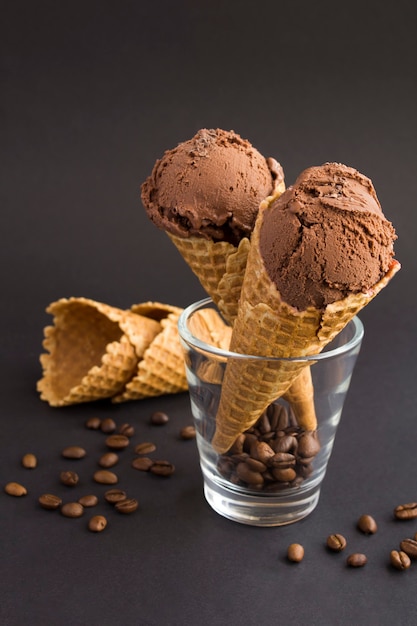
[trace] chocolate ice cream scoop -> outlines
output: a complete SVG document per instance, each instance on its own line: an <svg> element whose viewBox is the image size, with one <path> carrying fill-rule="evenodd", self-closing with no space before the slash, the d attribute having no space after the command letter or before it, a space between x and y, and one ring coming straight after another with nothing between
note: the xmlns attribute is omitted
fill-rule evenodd
<svg viewBox="0 0 417 626"><path fill-rule="evenodd" d="M261 201L272 193L284 178L281 166L273 159L266 159L247 141L234 132L217 129L201 129L193 138L180 144L172 150L167 150L161 159L156 161L152 173L142 185L142 201L150 219L161 229L173 235L184 238L196 236L215 241L224 241L237 245L243 237L250 237Z"/></svg>
<svg viewBox="0 0 417 626"><path fill-rule="evenodd" d="M396 236L393 226L384 216L371 180L354 169L338 163L326 163L321 166L309 168L300 174L294 185L286 190L265 212L260 237L260 250L267 272L286 302L302 311L309 307L322 308L353 293L366 292L386 274L391 264L394 253L393 246Z"/></svg>

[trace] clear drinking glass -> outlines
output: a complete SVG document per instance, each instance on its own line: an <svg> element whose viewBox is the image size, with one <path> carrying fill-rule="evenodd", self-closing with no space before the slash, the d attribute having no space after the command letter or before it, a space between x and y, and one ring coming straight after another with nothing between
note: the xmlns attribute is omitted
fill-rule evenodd
<svg viewBox="0 0 417 626"><path fill-rule="evenodd" d="M211 444L216 426L216 417L226 365L232 359L259 363L264 357L238 354L216 347L201 330L201 325L192 322L194 316L209 309L217 310L210 299L205 299L186 307L179 320L179 331L184 352L191 407L197 434L197 443L204 484L204 494L211 507L222 516L241 523L258 526L278 526L298 521L313 511L319 500L320 490L332 449L344 402L365 330L361 322L356 316L320 354L290 359L310 367L314 391L314 403L318 427L313 431L305 431L298 424L290 404L280 398L270 405L255 425L239 437L228 453L218 454ZM267 357L268 361L289 361Z"/></svg>

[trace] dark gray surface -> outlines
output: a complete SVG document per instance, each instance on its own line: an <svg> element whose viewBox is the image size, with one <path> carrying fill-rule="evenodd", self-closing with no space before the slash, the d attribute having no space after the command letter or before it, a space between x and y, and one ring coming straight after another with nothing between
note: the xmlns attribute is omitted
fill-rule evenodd
<svg viewBox="0 0 417 626"><path fill-rule="evenodd" d="M9 626L52 624L59 626L109 625L256 624L260 623L414 625L417 621L417 564L404 574L390 569L388 555L403 537L417 533L417 523L394 522L392 511L397 504L417 500L416 343L415 177L416 161L416 6L411 0L398 0L388 12L379 2L350 2L336 10L334 2L164 2L13 2L1 2L2 98L1 237L1 421L0 484L16 479L28 485L28 497L16 500L0 492L0 623ZM178 431L191 420L187 394L112 407L108 402L59 410L49 408L36 394L43 327L51 321L44 308L59 297L85 296L122 307L147 299L185 305L203 296L203 291L167 238L147 221L139 201L139 186L163 151L190 137L201 127L233 128L263 152L282 161L288 185L304 167L334 159L356 167L372 178L382 204L398 233L397 256L404 268L389 287L362 313L366 334L317 510L308 518L291 527L260 529L235 524L216 515L204 501L195 444L178 440ZM107 530L98 536L86 531L86 518L69 520L37 508L36 496L46 490L62 490L57 483L62 446L83 443L90 455L78 465L87 492L96 489L89 480L103 443L101 435L84 429L85 418L94 414L136 424L136 440L156 440L159 455L175 462L177 473L165 482L130 469L128 450L122 458L121 484L141 501L140 511L128 518L100 506L110 519ZM323 543L330 532L343 532L349 540L348 551L365 551L370 561L363 570L346 568L344 555L328 554ZM378 534L366 538L354 528L362 513L372 514L379 523ZM285 560L286 547L293 541L304 543L306 555L302 564L290 565ZM166 410L172 419L160 430L147 423L152 410ZM34 472L20 468L20 457L29 450L39 455L39 466Z"/></svg>

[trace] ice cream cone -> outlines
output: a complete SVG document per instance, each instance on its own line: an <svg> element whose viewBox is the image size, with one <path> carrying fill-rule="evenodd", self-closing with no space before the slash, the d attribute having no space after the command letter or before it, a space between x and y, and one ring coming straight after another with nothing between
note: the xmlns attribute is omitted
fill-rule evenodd
<svg viewBox="0 0 417 626"><path fill-rule="evenodd" d="M233 328L230 350L244 354L286 358L318 354L363 307L369 303L389 281L401 266L394 260L388 273L375 285L365 293L356 293L320 309L310 307L301 311L284 302L276 286L269 277L259 250L259 240L262 216L260 212L252 237L238 315ZM213 440L213 446L220 453L226 452L239 434L253 425L268 405L285 394L305 366L304 362L275 360L267 361L230 359L227 364L216 422L216 430ZM297 392L291 396L291 403L298 402ZM298 409L302 411L304 399L298 403Z"/></svg>
<svg viewBox="0 0 417 626"><path fill-rule="evenodd" d="M120 391L133 374L146 349L156 335L160 334L161 326L157 321L85 298L60 299L52 304L46 310L54 316L53 325L45 328L43 347L48 351L40 357L43 373L42 379L38 381L37 388L41 395L41 399L56 407L111 397Z"/></svg>

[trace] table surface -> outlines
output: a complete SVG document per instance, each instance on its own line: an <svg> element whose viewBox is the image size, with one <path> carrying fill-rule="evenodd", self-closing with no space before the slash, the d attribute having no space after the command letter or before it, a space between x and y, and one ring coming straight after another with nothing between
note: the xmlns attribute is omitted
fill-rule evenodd
<svg viewBox="0 0 417 626"><path fill-rule="evenodd" d="M335 16L333 3L211 2L99 2L2 2L1 46L3 67L0 267L2 292L0 346L1 387L0 484L15 480L27 486L28 496L16 499L0 491L0 623L5 626L36 625L207 625L268 623L413 625L417 623L417 564L404 573L389 565L389 552L417 531L417 521L399 522L392 516L395 505L417 500L416 343L415 167L416 141L416 6L412 1L399 0L389 14L376 2L348 4ZM179 430L192 422L187 393L115 405L107 401L57 409L40 400L36 388L44 327L52 322L46 305L62 297L82 296L124 308L147 299L184 306L204 296L203 289L167 238L147 220L140 202L139 187L163 151L192 136L201 127L233 128L264 153L281 161L289 185L303 168L328 161L347 162L372 178L385 213L398 230L396 254L403 267L392 283L361 313L365 335L317 509L302 522L279 528L255 528L228 521L211 510L204 498L195 442L180 440ZM43 491L59 492L66 500L71 492L59 484L58 472L71 466L81 475L79 492L103 494L106 488L90 480L104 446L104 434L84 428L91 415L135 425L135 441L154 441L158 456L176 464L174 476L164 479L131 469L132 449L123 452L117 469L121 486L141 504L135 515L120 515L101 499L95 511L109 518L106 530L98 535L87 530L87 517L72 520L40 508L36 500ZM342 532L349 542L345 553L331 555L324 546L328 534ZM379 532L367 537L356 529L357 518L364 513L375 516ZM87 448L87 458L69 463L60 458L62 447L78 444ZM297 565L286 561L286 547L295 541L305 545L305 559ZM347 553L366 552L369 563L360 570L346 567ZM40 459L35 471L22 468L19 459L29 451ZM152 426L149 416L159 409L171 417L166 426Z"/></svg>

